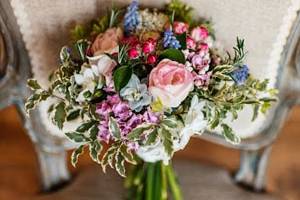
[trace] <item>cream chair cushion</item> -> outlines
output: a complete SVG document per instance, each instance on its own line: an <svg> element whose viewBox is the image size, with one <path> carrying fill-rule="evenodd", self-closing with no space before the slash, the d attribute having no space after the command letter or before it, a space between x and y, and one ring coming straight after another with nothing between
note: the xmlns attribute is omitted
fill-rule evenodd
<svg viewBox="0 0 300 200"><path fill-rule="evenodd" d="M258 78L269 78L271 87L276 85L278 77L282 76L278 72L278 63L285 43L292 25L300 6L300 0L228 0L224 1L216 0L185 0L189 5L195 8L195 14L212 19L218 40L222 42L227 49L231 49L235 43L236 35L245 39L248 51L247 62L249 65L251 73ZM60 47L68 41L69 37L69 29L76 23L85 22L97 16L100 16L107 7L111 6L111 1L91 0L86 1L78 0L54 0L50 1L34 0L10 0L27 48L30 56L34 77L40 81L43 86L47 86L48 82L47 78L50 72L58 66L58 55ZM261 116L253 123L251 121L252 109L246 108L240 115L240 119L233 123L234 130L242 137L247 138L259 133L268 118ZM46 127L55 135L62 135L62 131L59 131L47 118L46 111L48 107L49 103L45 103L40 107L40 111L44 117L42 120ZM161 6L168 1L154 0L139 1L144 5L155 7ZM131 1L114 0L114 5L125 5ZM70 124L68 129L74 128L76 124Z"/></svg>

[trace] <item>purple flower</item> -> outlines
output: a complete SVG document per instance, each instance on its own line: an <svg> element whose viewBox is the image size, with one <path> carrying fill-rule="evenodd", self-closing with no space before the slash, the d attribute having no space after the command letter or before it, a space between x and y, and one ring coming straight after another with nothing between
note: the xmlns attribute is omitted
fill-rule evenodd
<svg viewBox="0 0 300 200"><path fill-rule="evenodd" d="M203 74L209 69L209 65L210 61L209 57L205 55L201 55L201 53L198 53L194 55L193 56L191 60L193 67L197 70L199 74Z"/></svg>
<svg viewBox="0 0 300 200"><path fill-rule="evenodd" d="M112 112L113 110L114 115L118 120L125 121L129 118L131 117L132 113L132 111L130 109L128 104L124 102L118 102L120 103L116 104L112 107Z"/></svg>
<svg viewBox="0 0 300 200"><path fill-rule="evenodd" d="M177 49L181 48L180 42L178 41L173 32L169 29L164 32L163 44L164 48L173 48Z"/></svg>
<svg viewBox="0 0 300 200"><path fill-rule="evenodd" d="M127 142L127 144L126 144L128 148L128 150L131 150L136 151L138 149L139 145L137 142Z"/></svg>
<svg viewBox="0 0 300 200"><path fill-rule="evenodd" d="M102 102L97 104L96 109L96 111L95 111L99 116L103 117L108 116L111 111L111 108L110 103L109 105L106 101L102 101Z"/></svg>
<svg viewBox="0 0 300 200"><path fill-rule="evenodd" d="M237 85L241 85L245 83L244 82L247 80L249 73L249 69L247 65L242 65L244 66L240 67L231 73L231 76L236 83Z"/></svg>
<svg viewBox="0 0 300 200"><path fill-rule="evenodd" d="M98 133L98 139L101 141L105 141L103 142L109 143L109 141L111 137L110 130L109 132L108 124L102 124L98 125L99 132Z"/></svg>
<svg viewBox="0 0 300 200"><path fill-rule="evenodd" d="M146 111L143 115L144 121L148 123L152 123L156 124L159 123L160 119L159 114L155 113L150 110Z"/></svg>
<svg viewBox="0 0 300 200"><path fill-rule="evenodd" d="M133 114L131 118L128 120L127 125L128 126L132 129L133 129L139 125L143 122L143 116L139 114Z"/></svg>
<svg viewBox="0 0 300 200"><path fill-rule="evenodd" d="M107 102L112 106L116 104L120 103L121 99L120 99L119 95L115 94L116 95L108 96L107 97Z"/></svg>
<svg viewBox="0 0 300 200"><path fill-rule="evenodd" d="M138 10L138 2L137 0L133 0L131 4L127 7L127 10L124 17L124 24L125 32L127 33L133 31L139 25L140 21Z"/></svg>
<svg viewBox="0 0 300 200"><path fill-rule="evenodd" d="M212 73L213 72L208 72L208 73L200 75L195 76L194 82L197 87L207 87L209 83Z"/></svg>

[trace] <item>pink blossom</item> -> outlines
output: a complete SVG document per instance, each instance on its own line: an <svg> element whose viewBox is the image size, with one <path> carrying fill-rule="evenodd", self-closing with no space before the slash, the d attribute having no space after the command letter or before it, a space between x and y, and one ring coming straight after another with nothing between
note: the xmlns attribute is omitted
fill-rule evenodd
<svg viewBox="0 0 300 200"><path fill-rule="evenodd" d="M186 98L189 93L193 88L194 84L193 83L193 77L191 73L187 70L183 64L167 59L164 59L151 71L149 79L149 89L150 93L155 97L153 98L159 98L164 106L169 107L178 107L182 101Z"/></svg>
<svg viewBox="0 0 300 200"><path fill-rule="evenodd" d="M201 51L208 52L209 48L208 44L203 42L202 41L199 45L198 43L197 49Z"/></svg>
<svg viewBox="0 0 300 200"><path fill-rule="evenodd" d="M191 60L191 62L193 66L198 72L199 74L203 74L204 73L208 70L209 66L210 59L206 57L207 56L199 53L195 53L197 54L194 54Z"/></svg>
<svg viewBox="0 0 300 200"><path fill-rule="evenodd" d="M199 87L207 87L209 84L210 79L212 74L213 73L209 72L208 73L200 75L195 75L195 81L194 81L196 86Z"/></svg>
<svg viewBox="0 0 300 200"><path fill-rule="evenodd" d="M187 32L189 27L187 23L182 22L178 21L176 21L173 23L173 27L174 33L179 34L184 34L182 33Z"/></svg>
<svg viewBox="0 0 300 200"><path fill-rule="evenodd" d="M197 42L205 40L208 36L209 34L208 29L203 26L197 26L199 27L195 27L191 32L191 37Z"/></svg>
<svg viewBox="0 0 300 200"><path fill-rule="evenodd" d="M144 43L142 47L142 51L144 54L148 54L154 51L156 46L156 41L154 39L150 38L145 42Z"/></svg>
<svg viewBox="0 0 300 200"><path fill-rule="evenodd" d="M188 36L187 37L186 41L187 45L187 48L190 49L195 49L196 47L196 43L193 39L192 37Z"/></svg>

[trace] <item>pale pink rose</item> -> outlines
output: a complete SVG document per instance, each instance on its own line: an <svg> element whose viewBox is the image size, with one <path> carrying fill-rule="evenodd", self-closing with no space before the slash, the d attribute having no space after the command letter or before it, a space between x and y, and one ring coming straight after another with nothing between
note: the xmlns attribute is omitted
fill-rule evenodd
<svg viewBox="0 0 300 200"><path fill-rule="evenodd" d="M194 82L193 75L185 67L185 65L179 63L168 59L164 59L151 71L149 79L149 90L153 97L157 99L158 97L161 101L165 107L178 107L182 101L186 98L191 90L193 90L194 85L193 80Z"/></svg>
<svg viewBox="0 0 300 200"><path fill-rule="evenodd" d="M109 85L112 79L112 72L115 67L117 64L115 61L105 54L103 54L96 56L92 57L88 57L91 68L96 76L102 75L104 76L106 80L106 84Z"/></svg>
<svg viewBox="0 0 300 200"><path fill-rule="evenodd" d="M108 28L104 33L100 33L96 38L92 45L91 46L90 50L93 56L96 56L105 53L113 53L117 51L118 51L118 45L119 41L123 38L123 33L122 29L118 28Z"/></svg>
<svg viewBox="0 0 300 200"><path fill-rule="evenodd" d="M189 27L187 23L176 21L173 23L173 29L176 34L183 34L183 33L188 31L188 27Z"/></svg>
<svg viewBox="0 0 300 200"><path fill-rule="evenodd" d="M202 26L197 26L199 27L195 27L191 32L191 37L197 42L202 41L206 39L208 37L209 33L207 29L208 28L206 28Z"/></svg>

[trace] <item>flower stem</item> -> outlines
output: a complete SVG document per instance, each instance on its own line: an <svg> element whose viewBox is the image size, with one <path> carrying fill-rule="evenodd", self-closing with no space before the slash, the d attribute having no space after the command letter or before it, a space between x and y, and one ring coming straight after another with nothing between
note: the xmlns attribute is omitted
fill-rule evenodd
<svg viewBox="0 0 300 200"><path fill-rule="evenodd" d="M147 178L146 185L146 200L152 200L153 198L153 191L154 193L153 189L154 183L153 179L154 181L155 169L155 163L147 163L147 175L146 180Z"/></svg>
<svg viewBox="0 0 300 200"><path fill-rule="evenodd" d="M181 200L183 199L179 184L178 185L178 180L177 182L175 174L171 165L169 165L164 168L166 168L166 172L168 180L168 184L169 183L172 194L174 200Z"/></svg>

